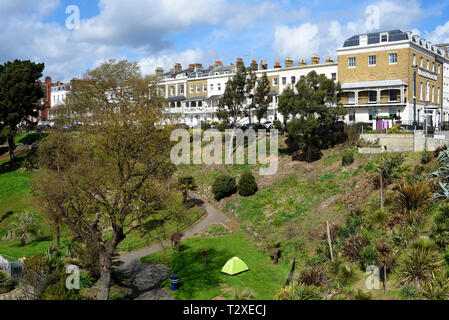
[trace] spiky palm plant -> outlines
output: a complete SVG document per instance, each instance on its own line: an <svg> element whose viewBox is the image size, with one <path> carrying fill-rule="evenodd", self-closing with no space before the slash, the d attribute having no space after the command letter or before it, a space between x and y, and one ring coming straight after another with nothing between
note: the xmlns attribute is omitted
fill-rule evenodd
<svg viewBox="0 0 449 320"><path fill-rule="evenodd" d="M398 196L395 203L398 211L405 213L409 213L413 211L418 211L426 208L430 202L432 198L432 185L428 182L419 181L411 184L404 184L400 186L398 192Z"/></svg>
<svg viewBox="0 0 449 320"><path fill-rule="evenodd" d="M318 288L313 286L309 286L302 284L293 284L293 285L282 288L277 291L274 297L274 300L321 300L322 298L321 294Z"/></svg>
<svg viewBox="0 0 449 320"><path fill-rule="evenodd" d="M432 232L431 237L440 247L445 248L449 243L449 205L444 205L439 208L439 212L437 216L436 216L434 220L434 224L432 228Z"/></svg>
<svg viewBox="0 0 449 320"><path fill-rule="evenodd" d="M414 248L406 258L399 272L400 281L402 285L407 285L412 284L420 291L434 279L440 269L442 262L436 254L431 250L427 248Z"/></svg>
<svg viewBox="0 0 449 320"><path fill-rule="evenodd" d="M29 239L35 236L39 233L39 227L36 221L32 215L29 211L25 211L25 212L17 216L15 220L9 225L9 229L8 233L6 237L8 239L20 239L22 246L27 245Z"/></svg>
<svg viewBox="0 0 449 320"><path fill-rule="evenodd" d="M324 286L329 284L331 279L330 278L326 273L322 266L316 266L309 268L302 271L299 277L298 282L310 286L315 286L319 287Z"/></svg>
<svg viewBox="0 0 449 320"><path fill-rule="evenodd" d="M430 282L431 283L426 284L423 290L422 294L425 299L432 300L447 300L449 296L449 281L445 274L441 274L437 276Z"/></svg>
<svg viewBox="0 0 449 320"><path fill-rule="evenodd" d="M254 300L256 296L253 290L249 288L245 288L243 289L234 289L232 292L232 299L235 300Z"/></svg>
<svg viewBox="0 0 449 320"><path fill-rule="evenodd" d="M352 235L344 241L342 247L342 254L348 259L352 262L358 261L360 259L361 253L364 247L368 245L368 243L364 237L360 235Z"/></svg>

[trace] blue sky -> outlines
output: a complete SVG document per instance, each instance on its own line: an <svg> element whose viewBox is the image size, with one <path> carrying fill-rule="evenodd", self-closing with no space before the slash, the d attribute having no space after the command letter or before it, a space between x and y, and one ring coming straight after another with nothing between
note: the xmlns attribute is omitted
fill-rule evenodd
<svg viewBox="0 0 449 320"><path fill-rule="evenodd" d="M185 65L198 62L206 66L220 59L227 65L240 57L248 64L251 59L266 59L271 67L277 60L283 64L287 56L294 58L296 64L300 58L309 61L312 54L318 53L322 59L336 56L336 50L346 38L354 34L393 29L411 30L436 43L449 42L449 1L430 1L408 0L345 1L241 0L77 0L0 0L0 63L14 59L29 59L46 64L45 75L49 75L55 80L68 80L73 77L81 77L85 71L110 58L124 58L140 63L143 73L153 73L155 66L163 66L167 71L176 61ZM80 13L80 30L70 30L66 28L66 8L71 5L78 6Z"/></svg>

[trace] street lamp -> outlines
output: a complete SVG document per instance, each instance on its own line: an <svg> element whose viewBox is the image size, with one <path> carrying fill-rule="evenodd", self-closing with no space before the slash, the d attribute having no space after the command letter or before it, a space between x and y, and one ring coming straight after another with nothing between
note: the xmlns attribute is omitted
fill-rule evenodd
<svg viewBox="0 0 449 320"><path fill-rule="evenodd" d="M416 116L416 73L417 65L415 64L412 66L414 70L413 75L413 109L414 113L413 120L413 125L415 132L417 127Z"/></svg>

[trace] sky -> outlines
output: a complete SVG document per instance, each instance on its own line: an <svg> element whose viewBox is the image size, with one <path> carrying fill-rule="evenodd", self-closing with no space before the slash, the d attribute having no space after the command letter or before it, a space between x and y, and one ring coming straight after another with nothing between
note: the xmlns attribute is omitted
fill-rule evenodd
<svg viewBox="0 0 449 320"><path fill-rule="evenodd" d="M0 63L17 59L45 62L44 76L51 76L53 81L66 81L76 77L82 77L85 72L112 58L129 60L138 62L143 74L153 74L155 68L160 66L167 70L179 61L185 67L190 63L201 63L206 67L219 60L226 64L233 62L240 56L248 65L251 59L268 61L270 68L276 62L284 63L286 57L294 58L296 65L301 58L308 62L315 52L324 60L328 57L336 58L336 49L342 46L345 39L356 34L396 29L410 30L435 43L449 43L449 0L438 1L400 0L352 1L282 0L63 0L0 0Z"/></svg>

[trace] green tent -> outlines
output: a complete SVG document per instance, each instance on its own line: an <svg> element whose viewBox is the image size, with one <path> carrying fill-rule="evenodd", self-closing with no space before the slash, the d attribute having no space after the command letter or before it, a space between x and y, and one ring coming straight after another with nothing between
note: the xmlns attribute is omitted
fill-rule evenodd
<svg viewBox="0 0 449 320"><path fill-rule="evenodd" d="M221 271L221 272L232 276L246 271L249 271L249 269L245 262L243 262L240 258L236 257L234 257L227 261L227 262L223 267Z"/></svg>

